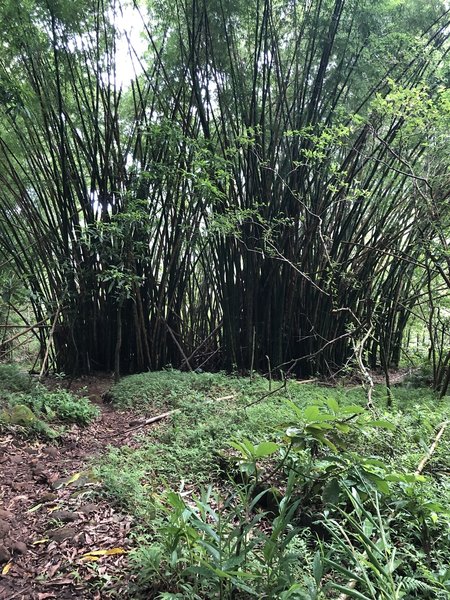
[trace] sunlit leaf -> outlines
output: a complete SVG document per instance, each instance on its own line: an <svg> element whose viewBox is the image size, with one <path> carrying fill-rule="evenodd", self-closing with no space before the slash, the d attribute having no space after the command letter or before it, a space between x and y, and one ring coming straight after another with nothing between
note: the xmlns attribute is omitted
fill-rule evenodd
<svg viewBox="0 0 450 600"><path fill-rule="evenodd" d="M274 442L262 442L255 448L254 455L257 458L261 458L269 456L275 453L279 448L278 444Z"/></svg>
<svg viewBox="0 0 450 600"><path fill-rule="evenodd" d="M82 474L82 472L78 472L71 476L65 483L66 486L77 481L80 477Z"/></svg>
<svg viewBox="0 0 450 600"><path fill-rule="evenodd" d="M27 510L26 513L30 514L36 511L43 506L42 503L40 503Z"/></svg>
<svg viewBox="0 0 450 600"><path fill-rule="evenodd" d="M118 547L114 547L116 548L108 549L103 549L90 551L85 554L84 554L82 558L95 557L109 556L114 555L118 555L127 553L127 552L124 548Z"/></svg>

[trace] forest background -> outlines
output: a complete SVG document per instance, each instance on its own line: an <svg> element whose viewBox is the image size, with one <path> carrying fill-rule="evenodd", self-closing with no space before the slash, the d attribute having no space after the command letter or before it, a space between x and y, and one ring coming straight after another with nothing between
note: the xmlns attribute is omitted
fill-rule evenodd
<svg viewBox="0 0 450 600"><path fill-rule="evenodd" d="M348 367L382 367L389 386L389 368L400 365L404 338L426 333L436 389L446 390L450 373L445 349L448 329L448 154L449 109L448 12L444 2L328 0L323 2L269 1L178 1L122 6L120 2L3 1L0 17L3 43L0 61L0 234L3 324L41 325L35 330L47 368L68 374L115 370L117 375L171 366L187 369L257 371L304 377L317 374L330 376ZM123 30L123 9L140 22L141 40L135 45ZM125 46L128 50L129 84L117 75ZM4 328L3 345L7 350L10 331Z"/></svg>

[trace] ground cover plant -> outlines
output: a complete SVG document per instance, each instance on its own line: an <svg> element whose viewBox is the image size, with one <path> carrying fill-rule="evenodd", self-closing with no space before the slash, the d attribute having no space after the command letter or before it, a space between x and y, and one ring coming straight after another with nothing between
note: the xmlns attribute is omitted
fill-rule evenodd
<svg viewBox="0 0 450 600"><path fill-rule="evenodd" d="M449 531L450 482L447 458L450 446L445 434L421 471L417 468L450 410L448 398L438 400L429 390L396 387L392 407L387 410L388 397L383 386L374 389L375 410L368 411L362 388L329 387L291 382L268 389L269 383L262 378L254 379L170 371L127 377L111 391L111 401L147 407L148 413L177 408L169 424L157 426L140 439L139 449L114 448L96 464L108 496L135 515L138 524L134 532L137 548L132 558L138 574L140 596L160 598L337 598L336 594L359 599L447 598L450 590Z"/></svg>
<svg viewBox="0 0 450 600"><path fill-rule="evenodd" d="M62 431L60 425L75 423L81 425L87 425L99 415L99 410L85 397L79 397L64 389L50 390L24 373L16 365L0 364L0 427L12 426L19 428L28 435L34 434L50 438L57 438Z"/></svg>

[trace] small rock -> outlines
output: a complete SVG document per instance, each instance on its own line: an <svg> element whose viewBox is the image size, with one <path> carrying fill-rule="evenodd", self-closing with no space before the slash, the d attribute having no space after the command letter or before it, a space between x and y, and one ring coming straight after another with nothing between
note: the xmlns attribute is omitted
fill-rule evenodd
<svg viewBox="0 0 450 600"><path fill-rule="evenodd" d="M10 524L3 520L0 520L0 539L6 538L10 530Z"/></svg>
<svg viewBox="0 0 450 600"><path fill-rule="evenodd" d="M43 453L50 457L55 458L58 456L58 452L57 448L53 447L54 446L50 446L43 449Z"/></svg>
<svg viewBox="0 0 450 600"><path fill-rule="evenodd" d="M76 513L69 511L63 510L59 510L61 511L55 511L51 513L52 518L60 521L64 523L73 522L73 521L77 521L79 517Z"/></svg>
<svg viewBox="0 0 450 600"><path fill-rule="evenodd" d="M0 564L2 563L6 563L10 560L11 556L8 550L5 546L1 545L0 546Z"/></svg>
<svg viewBox="0 0 450 600"><path fill-rule="evenodd" d="M14 515L9 511L2 509L0 509L0 520L4 520L8 521L12 519Z"/></svg>
<svg viewBox="0 0 450 600"><path fill-rule="evenodd" d="M26 554L27 550L27 547L25 543L18 541L20 542L15 541L17 542L13 542L12 547L12 551L17 553L20 554Z"/></svg>
<svg viewBox="0 0 450 600"><path fill-rule="evenodd" d="M82 513L87 515L91 513L95 512L99 510L99 506L97 504L91 503L87 503L79 508L78 511Z"/></svg>
<svg viewBox="0 0 450 600"><path fill-rule="evenodd" d="M61 542L67 539L72 538L76 535L76 531L74 528L66 527L65 528L61 528L57 530L53 531L49 533L49 537L57 542Z"/></svg>
<svg viewBox="0 0 450 600"><path fill-rule="evenodd" d="M51 502L55 501L58 497L58 495L50 492L48 493L46 493L40 498L41 502L45 503L47 502Z"/></svg>

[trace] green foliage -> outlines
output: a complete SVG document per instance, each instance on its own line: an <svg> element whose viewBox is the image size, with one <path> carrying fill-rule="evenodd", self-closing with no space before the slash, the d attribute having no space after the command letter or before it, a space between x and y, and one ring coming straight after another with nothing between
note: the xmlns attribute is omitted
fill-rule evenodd
<svg viewBox="0 0 450 600"><path fill-rule="evenodd" d="M293 518L298 506L290 497L292 486L287 491L277 516L273 521L270 533L266 533L260 528L267 516L265 512L255 509L263 493L254 498L244 489L237 488L233 494L225 498L213 493L210 487L198 496L194 495L187 501L179 494L169 492L159 500L161 512L165 517L159 525L156 544L139 551L134 560L143 567L140 584L147 587L150 583L159 590L176 592L181 589L189 591L188 597L215 598L250 597L271 597L309 599L318 598L316 583L314 593L308 580L310 590L296 581L305 563L304 547L292 543L298 533L293 524Z"/></svg>
<svg viewBox="0 0 450 600"><path fill-rule="evenodd" d="M14 396L13 402L21 402L31 408L35 414L39 415L46 420L65 423L75 423L81 425L87 425L99 415L99 409L91 403L89 398L77 397L68 391L63 389L52 391L47 390L44 386L38 384L30 394Z"/></svg>
<svg viewBox="0 0 450 600"><path fill-rule="evenodd" d="M413 598L445 598L449 578L445 566L449 550L448 529L450 519L447 508L450 500L446 461L450 448L445 436L421 476L413 473L429 446L436 428L449 411L448 399L438 401L430 391L395 388L392 408L385 412L386 392L381 386L373 394L378 407L376 416L363 408L366 400L362 389L330 388L292 383L258 402L267 392L267 382L259 378L252 382L245 378L167 371L126 378L111 392L127 390L129 381L136 386L130 401L153 412L169 405L181 409L167 424L158 426L142 437L138 448L113 449L98 462L97 471L109 496L137 517L136 551L132 558L138 572L140 589L159 598L243 598L260 597L317 599L350 589L349 597L374 599ZM139 398L137 381L145 393Z"/></svg>
<svg viewBox="0 0 450 600"><path fill-rule="evenodd" d="M20 371L18 366L11 364L0 364L0 399L5 398L8 394L18 392L27 392L31 390L33 386L31 378Z"/></svg>
<svg viewBox="0 0 450 600"><path fill-rule="evenodd" d="M19 371L17 367L10 365L0 365L0 377L1 381L0 388L0 421L5 424L18 425L29 433L51 438L59 437L59 433L47 424L75 423L81 425L87 425L100 414L98 408L92 404L88 398L78 398L65 389L50 391L43 385L35 383L29 378Z"/></svg>
<svg viewBox="0 0 450 600"><path fill-rule="evenodd" d="M415 521L416 515L403 516L398 526L392 519L392 515L399 516L397 512L387 514L382 500L375 492L368 502L364 502L356 490L347 488L346 493L350 502L347 510L339 509L340 519L325 517L325 525L330 533L332 540L323 559L324 564L335 578L324 587L333 589L359 600L393 600L403 598L410 600L418 597L426 599L446 599L450 590L450 580L448 568L441 569L448 560L448 546L442 557L443 561L438 563L436 570L430 570L416 548L409 546L404 530L400 544L397 526L408 527L409 520ZM337 578L345 583L337 582Z"/></svg>
<svg viewBox="0 0 450 600"><path fill-rule="evenodd" d="M348 512L341 511L342 521L326 518L325 523L333 539L334 559L326 558L324 562L336 573L357 584L359 590L333 582L327 586L351 597L363 600L396 600L404 597L402 580L396 581L395 572L403 562L397 558L397 549L391 542L380 508L379 500L376 493L373 497L373 511L367 510L356 492L346 491L353 509ZM354 572L341 565L350 565Z"/></svg>

